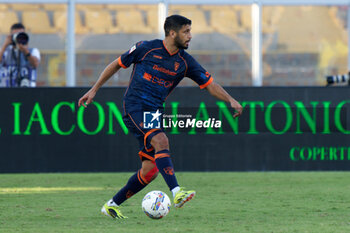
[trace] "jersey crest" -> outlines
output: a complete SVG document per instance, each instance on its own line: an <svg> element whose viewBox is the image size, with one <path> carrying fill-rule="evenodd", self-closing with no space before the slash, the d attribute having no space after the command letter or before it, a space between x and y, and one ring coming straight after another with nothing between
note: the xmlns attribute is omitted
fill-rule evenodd
<svg viewBox="0 0 350 233"><path fill-rule="evenodd" d="M177 71L179 67L180 64L177 62L176 63L175 61L174 66L175 71Z"/></svg>

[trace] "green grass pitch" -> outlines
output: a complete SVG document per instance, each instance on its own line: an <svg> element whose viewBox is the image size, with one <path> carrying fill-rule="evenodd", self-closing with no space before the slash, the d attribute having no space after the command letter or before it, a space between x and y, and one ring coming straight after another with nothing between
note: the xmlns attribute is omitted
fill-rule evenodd
<svg viewBox="0 0 350 233"><path fill-rule="evenodd" d="M146 193L152 190L163 190L171 197L166 185L161 176L139 193L123 204L123 213L130 218L122 221L117 221L105 216L101 215L100 210L105 201L112 197L118 189L124 185L131 173L91 173L59 174L0 174L0 232L46 232L96 232L149 233L164 232L168 233L177 232L198 232L203 233L236 232L241 233L250 232L313 232L317 233L334 232L350 232L350 172L257 172L235 173L231 172L221 173L192 173L178 172L177 176L180 184L186 187L197 191L196 197L180 209L171 208L169 215L160 220L151 220L141 211L141 200Z"/></svg>

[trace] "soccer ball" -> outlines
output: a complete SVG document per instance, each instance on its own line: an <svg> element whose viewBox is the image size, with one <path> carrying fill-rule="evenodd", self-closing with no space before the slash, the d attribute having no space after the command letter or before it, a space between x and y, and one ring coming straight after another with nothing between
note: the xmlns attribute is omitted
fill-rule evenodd
<svg viewBox="0 0 350 233"><path fill-rule="evenodd" d="M145 214L149 217L153 219L158 219L162 218L168 214L170 210L171 202L169 198L164 192L160 191L152 191L148 193L147 193L143 199L142 202L142 208Z"/></svg>

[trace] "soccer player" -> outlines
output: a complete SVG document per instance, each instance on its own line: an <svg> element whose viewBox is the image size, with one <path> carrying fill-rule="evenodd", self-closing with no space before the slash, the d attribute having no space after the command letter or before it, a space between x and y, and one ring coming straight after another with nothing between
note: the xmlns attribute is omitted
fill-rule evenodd
<svg viewBox="0 0 350 233"><path fill-rule="evenodd" d="M201 89L206 89L210 94L219 99L227 102L235 109L234 118L242 114L242 106L233 98L218 84L214 82L210 74L190 55L184 51L189 45L191 38L191 20L179 15L167 16L164 26L165 34L165 40L142 41L135 44L131 49L109 64L104 70L95 84L84 96L79 99L78 105L86 107L90 104L101 86L121 68L127 68L134 63L129 86L126 91L123 100L123 120L125 124L138 140L140 148L139 156L142 162L141 169L131 176L126 185L110 200L102 208L101 212L114 218L122 219L126 217L120 212L120 205L126 200L141 190L158 176L159 171L174 196L174 206L179 208L194 197L195 191L185 190L178 185L170 155L168 139L162 128L147 129L143 124L143 111L155 111L153 117L158 118L164 102L167 97L184 77L188 77L198 84Z"/></svg>

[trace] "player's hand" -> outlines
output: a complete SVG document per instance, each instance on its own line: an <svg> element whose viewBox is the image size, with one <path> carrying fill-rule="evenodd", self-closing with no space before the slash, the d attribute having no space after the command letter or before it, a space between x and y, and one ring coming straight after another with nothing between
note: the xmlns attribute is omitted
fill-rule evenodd
<svg viewBox="0 0 350 233"><path fill-rule="evenodd" d="M235 109L236 111L233 116L235 118L241 115L243 111L243 108L240 103L233 99L230 103L231 103L231 107Z"/></svg>
<svg viewBox="0 0 350 233"><path fill-rule="evenodd" d="M86 108L88 104L90 104L93 100L94 96L95 98L96 92L89 90L84 96L79 99L78 104L79 108L80 106L84 106Z"/></svg>

